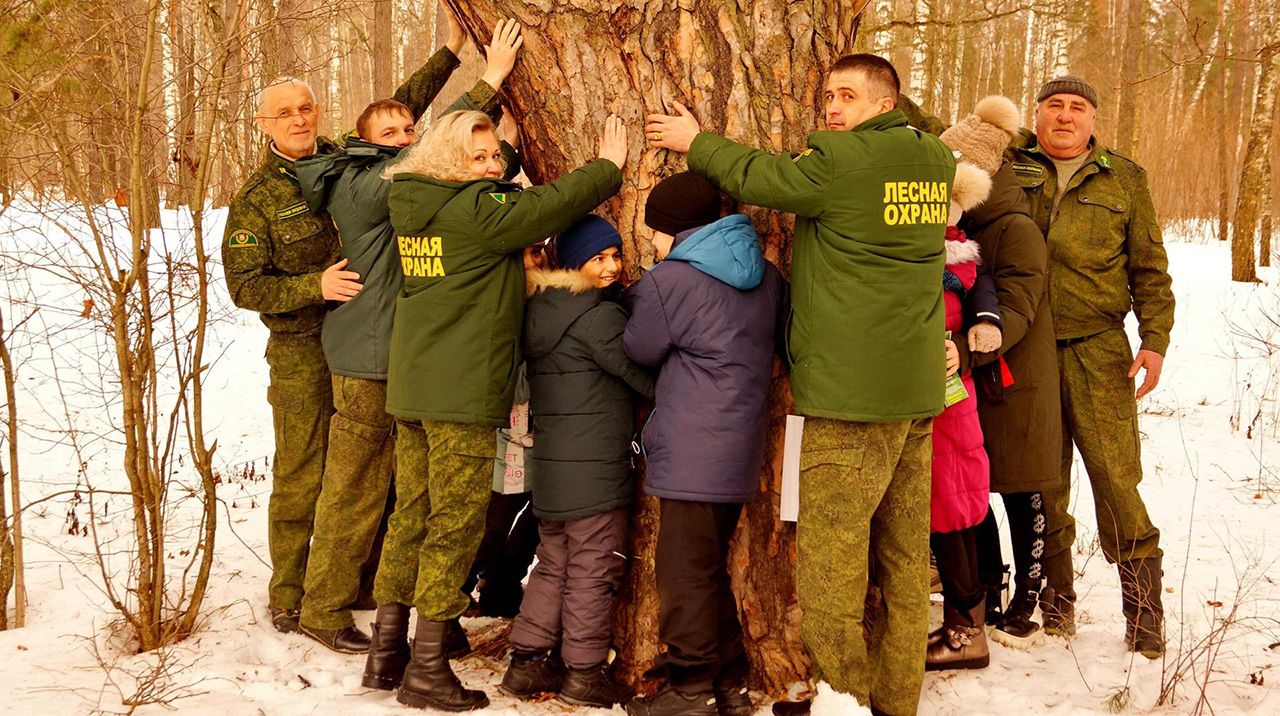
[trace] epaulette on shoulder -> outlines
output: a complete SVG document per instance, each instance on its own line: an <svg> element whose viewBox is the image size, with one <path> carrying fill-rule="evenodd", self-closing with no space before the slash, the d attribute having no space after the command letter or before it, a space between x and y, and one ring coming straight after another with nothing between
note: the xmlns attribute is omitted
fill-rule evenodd
<svg viewBox="0 0 1280 716"><path fill-rule="evenodd" d="M1138 174L1145 173L1145 169L1134 160L1121 154L1115 152L1108 147L1103 147L1100 151L1100 157L1106 157L1110 164L1110 168L1120 172Z"/></svg>
<svg viewBox="0 0 1280 716"><path fill-rule="evenodd" d="M247 179L244 184L236 193L233 198L233 202L243 200L248 198L252 192L263 184L265 180L260 171L254 171Z"/></svg>

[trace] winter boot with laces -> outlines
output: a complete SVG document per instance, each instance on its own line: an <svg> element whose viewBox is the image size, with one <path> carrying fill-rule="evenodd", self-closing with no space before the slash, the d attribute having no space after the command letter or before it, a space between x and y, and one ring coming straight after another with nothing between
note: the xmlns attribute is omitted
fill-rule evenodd
<svg viewBox="0 0 1280 716"><path fill-rule="evenodd" d="M465 689L451 669L446 653L446 637L449 621L429 621L419 618L411 651L411 660L404 673L403 680L397 694L397 701L414 708L431 708L443 711L457 712L474 710L487 707L490 702L484 691Z"/></svg>
<svg viewBox="0 0 1280 716"><path fill-rule="evenodd" d="M629 716L718 716L717 698L712 687L704 682L682 686L677 686L668 681L657 693L647 697L636 697L627 703L626 709Z"/></svg>
<svg viewBox="0 0 1280 716"><path fill-rule="evenodd" d="M737 675L727 675L723 673L713 681L713 691L719 716L752 716L755 711L754 705L751 699L745 677Z"/></svg>
<svg viewBox="0 0 1280 716"><path fill-rule="evenodd" d="M1037 622L1031 620L1040 594L1040 580L1019 579L1014 596L1000 621L990 633L991 639L997 643L1013 648L1028 650L1044 642L1044 633Z"/></svg>
<svg viewBox="0 0 1280 716"><path fill-rule="evenodd" d="M601 662L599 665L584 669L568 668L558 697L561 701L574 705L609 709L618 704L624 704L634 697L635 691L614 678L609 662Z"/></svg>
<svg viewBox="0 0 1280 716"><path fill-rule="evenodd" d="M405 669L410 659L410 650L408 642L409 618L409 606L397 603L378 605L373 624L369 652L362 681L363 687L382 690L392 690L400 685Z"/></svg>
<svg viewBox="0 0 1280 716"><path fill-rule="evenodd" d="M522 699L530 699L546 693L559 692L566 676L566 668L556 651L551 650L530 652L517 650L513 652L510 665L503 677L500 688L504 693Z"/></svg>
<svg viewBox="0 0 1280 716"><path fill-rule="evenodd" d="M989 666L989 652L983 620L986 612L984 598L965 614L944 602L944 621L942 627L930 634L926 654L926 671L961 669L979 669Z"/></svg>

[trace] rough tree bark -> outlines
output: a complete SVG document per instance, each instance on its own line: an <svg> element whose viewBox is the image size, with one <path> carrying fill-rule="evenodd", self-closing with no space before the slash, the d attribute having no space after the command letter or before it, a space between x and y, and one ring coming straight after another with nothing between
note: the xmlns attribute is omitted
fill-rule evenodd
<svg viewBox="0 0 1280 716"><path fill-rule="evenodd" d="M595 142L607 114L614 111L628 123L632 149L621 194L601 208L624 235L626 258L632 278L639 276L638 263L651 261L652 249L643 226L643 203L648 192L660 178L685 169L684 157L646 148L641 135L644 114L684 102L708 130L769 151L796 150L819 125L824 71L835 58L852 51L864 0L852 4L835 0L794 3L783 0L743 0L735 4L666 0L578 0L572 3L543 0L446 1L475 38L487 41L498 18L515 17L526 27L525 48L505 91L505 100L522 133L525 171L534 183L547 182L594 157ZM731 552L731 571L755 671L753 685L775 694L808 673L808 658L800 644L794 584L795 528L778 524L782 425L791 400L785 377L778 377L772 386L769 446L763 461L761 496L747 507ZM630 578L617 617L617 635L625 676L636 681L657 655L657 600L652 571L657 521L655 500L641 498L634 520ZM789 275L791 217L762 210L749 210L763 241L767 257Z"/></svg>
<svg viewBox="0 0 1280 716"><path fill-rule="evenodd" d="M1280 75L1277 66L1280 62L1280 44L1273 44L1261 50L1261 67L1257 85L1257 96L1249 126L1249 136L1243 160L1232 232L1232 281L1256 282L1255 253L1254 241L1259 219L1259 201L1269 153L1269 143L1275 119L1275 104Z"/></svg>
<svg viewBox="0 0 1280 716"><path fill-rule="evenodd" d="M391 97L395 89L392 82L392 71L394 60L392 47L393 25L393 10L391 0L378 0L374 3L372 37L373 41L371 61L373 65L373 86L375 98Z"/></svg>

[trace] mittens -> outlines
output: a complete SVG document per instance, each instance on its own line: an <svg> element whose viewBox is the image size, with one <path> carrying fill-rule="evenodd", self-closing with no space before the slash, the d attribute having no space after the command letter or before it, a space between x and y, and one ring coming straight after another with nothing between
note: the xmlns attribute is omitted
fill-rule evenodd
<svg viewBox="0 0 1280 716"><path fill-rule="evenodd" d="M981 322L972 326L968 332L968 343L970 352L983 353L989 353L998 350L1002 342L1002 330L993 324L985 322Z"/></svg>

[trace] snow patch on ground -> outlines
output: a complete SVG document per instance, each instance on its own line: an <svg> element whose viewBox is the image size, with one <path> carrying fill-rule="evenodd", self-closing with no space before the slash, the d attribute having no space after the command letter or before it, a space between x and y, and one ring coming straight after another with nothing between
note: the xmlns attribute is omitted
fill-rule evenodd
<svg viewBox="0 0 1280 716"><path fill-rule="evenodd" d="M1206 242L1168 245L1178 304L1177 324L1161 387L1140 406L1146 476L1141 489L1162 535L1170 655L1153 663L1125 652L1118 580L1096 546L1092 496L1079 466L1073 480L1080 537L1076 549L1079 634L1070 643L1054 637L1028 653L992 644L991 667L978 672L926 674L920 714L1106 714L1115 706L1129 713L1189 714L1203 687L1216 715L1280 713L1275 665L1280 655L1280 588L1275 583L1280 554L1277 393L1280 363L1264 343L1280 344L1280 298L1275 273L1264 273L1267 284L1231 285L1227 246ZM164 654L169 675L163 699L190 716L408 713L390 694L361 688L362 657L337 655L302 637L276 634L266 614L266 509L272 441L264 348L267 331L254 315L232 308L215 267L215 360L209 372L208 432L218 440L218 469L223 479L213 580L202 627L195 636ZM0 713L53 715L130 712L123 700L133 694L162 657L129 654L104 593L88 535L67 533L72 520L108 531L125 513L124 497L88 504L63 494L30 509L26 515L29 605L27 628L0 633ZM76 454L60 427L66 420L56 385L87 393L110 378L94 367L108 347L80 313L83 296L55 274L11 264L0 268L0 294L11 302L39 300L42 320L57 344L17 346L25 427L23 449L24 503L73 488L89 474L97 487L119 486L118 446L100 441L81 448L93 456L80 472ZM553 701L530 705L504 696L496 689L505 663L476 653L456 663L465 683L486 689L494 703L480 714L540 716L581 711ZM1 254L32 248L31 236L57 229L10 211L0 218ZM1190 654L1197 655L1172 704L1153 708L1164 684ZM111 419L86 401L72 419L88 435ZM474 643L485 642L505 627L496 620L465 620ZM819 690L819 710L849 715L866 712ZM184 235L179 217L166 213L177 251ZM220 211L212 217L209 236L220 237ZM143 705L136 713L166 713L160 705ZM1214 632L1212 666L1204 640ZM357 613L358 624L370 622L371 613Z"/></svg>

